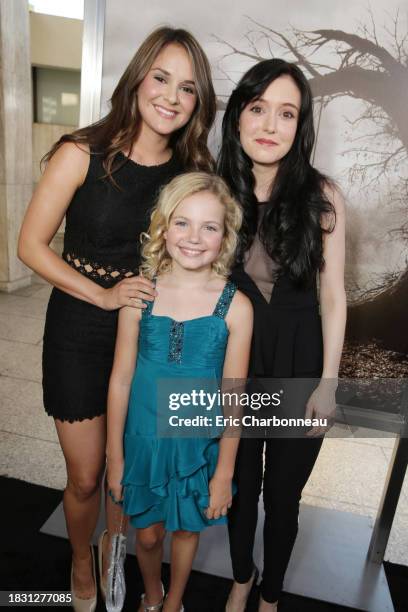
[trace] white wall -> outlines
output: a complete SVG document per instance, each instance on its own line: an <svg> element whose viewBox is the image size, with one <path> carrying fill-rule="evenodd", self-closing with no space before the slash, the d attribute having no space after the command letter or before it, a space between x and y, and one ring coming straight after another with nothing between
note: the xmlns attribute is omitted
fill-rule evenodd
<svg viewBox="0 0 408 612"><path fill-rule="evenodd" d="M31 61L32 65L62 68L74 70L80 70L82 57L82 42L83 20L71 19L31 12L30 13L31 57Z"/></svg>

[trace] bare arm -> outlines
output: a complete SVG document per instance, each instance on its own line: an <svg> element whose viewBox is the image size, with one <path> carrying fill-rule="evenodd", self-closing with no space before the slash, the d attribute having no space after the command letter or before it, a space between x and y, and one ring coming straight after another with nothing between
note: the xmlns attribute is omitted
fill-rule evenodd
<svg viewBox="0 0 408 612"><path fill-rule="evenodd" d="M322 378L337 379L344 340L347 307L344 283L345 249L345 204L342 196L337 190L328 188L327 195L332 202L336 212L336 224L333 232L324 235L324 241L323 254L325 262L324 268L320 273L320 299L324 349Z"/></svg>
<svg viewBox="0 0 408 612"><path fill-rule="evenodd" d="M121 498L121 482L123 471L124 458L123 453L123 436L128 407L130 389L137 359L137 348L141 310L125 307L120 310L113 366L110 378L108 394L107 425L107 447L106 452L108 464L108 485L117 500Z"/></svg>
<svg viewBox="0 0 408 612"><path fill-rule="evenodd" d="M337 387L338 374L344 340L347 310L346 297L344 281L345 247L345 206L343 198L337 189L326 187L326 194L334 206L336 213L336 224L334 230L328 234L324 234L324 243L323 254L325 262L324 267L320 274L320 299L323 339L323 369L321 381L310 397L307 403L305 417L310 418L314 417L327 419L327 425L316 425L308 432L307 436L318 436L323 434L334 421L336 404L335 397L335 391Z"/></svg>
<svg viewBox="0 0 408 612"><path fill-rule="evenodd" d="M226 319L229 329L229 336L223 370L223 377L227 382L228 387L235 380L235 387L241 388L247 376L253 325L253 310L249 299L242 292L237 292L232 302ZM222 515L226 515L229 506L232 500L231 488L236 456L240 439L239 434L239 428L235 428L236 435L222 437L219 444L219 455L216 469L210 484L210 505L207 511L208 518L218 518Z"/></svg>
<svg viewBox="0 0 408 612"><path fill-rule="evenodd" d="M149 293L149 288L154 286L147 279L137 277L123 281L111 289L105 289L75 270L59 257L49 246L61 223L68 207L76 191L84 182L89 166L89 151L72 143L65 143L56 152L50 160L28 207L21 229L18 246L18 256L24 263L57 288L75 297L108 310L114 309L124 305L131 305L141 307L141 303L130 302L129 297L146 298L139 293L144 286Z"/></svg>

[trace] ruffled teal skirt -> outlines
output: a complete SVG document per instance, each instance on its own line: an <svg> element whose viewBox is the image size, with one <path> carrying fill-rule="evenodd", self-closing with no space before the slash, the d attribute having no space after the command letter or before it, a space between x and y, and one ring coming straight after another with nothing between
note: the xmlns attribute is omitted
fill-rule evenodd
<svg viewBox="0 0 408 612"><path fill-rule="evenodd" d="M218 459L219 445L218 439L181 439L151 438L125 434L125 471L122 483L124 487L124 500L123 505L125 514L129 516L131 524L137 528L144 528L162 521L167 532L181 530L198 532L211 525L227 523L226 517L208 520L205 513L209 503L209 483L215 471Z"/></svg>

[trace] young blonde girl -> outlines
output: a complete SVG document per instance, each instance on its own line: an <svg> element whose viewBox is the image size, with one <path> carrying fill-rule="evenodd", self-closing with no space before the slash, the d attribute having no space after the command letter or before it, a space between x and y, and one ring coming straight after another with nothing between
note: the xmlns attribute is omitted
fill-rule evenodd
<svg viewBox="0 0 408 612"><path fill-rule="evenodd" d="M207 526L224 522L232 500L232 478L238 441L238 437L160 437L157 430L159 386L161 380L174 380L174 386L187 379L196 380L239 379L246 378L252 330L252 308L249 301L227 278L234 255L242 214L221 178L201 172L178 176L163 189L157 206L152 215L147 241L142 250L144 275L156 283L157 297L142 310L126 307L120 310L115 355L108 396L108 483L114 499L123 501L124 510L137 530L136 553L146 589L139 610L175 612L183 609L182 598L198 545L199 532ZM162 544L166 531L172 531L171 554L171 581L166 599L161 582Z"/></svg>

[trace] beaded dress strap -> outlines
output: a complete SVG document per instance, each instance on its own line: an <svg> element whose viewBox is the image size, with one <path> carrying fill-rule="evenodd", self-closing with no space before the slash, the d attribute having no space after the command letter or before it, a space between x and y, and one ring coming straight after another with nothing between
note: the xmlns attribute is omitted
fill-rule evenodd
<svg viewBox="0 0 408 612"><path fill-rule="evenodd" d="M213 312L213 316L216 316L220 318L224 318L227 314L232 300L237 289L237 286L232 281L228 280L226 283Z"/></svg>

